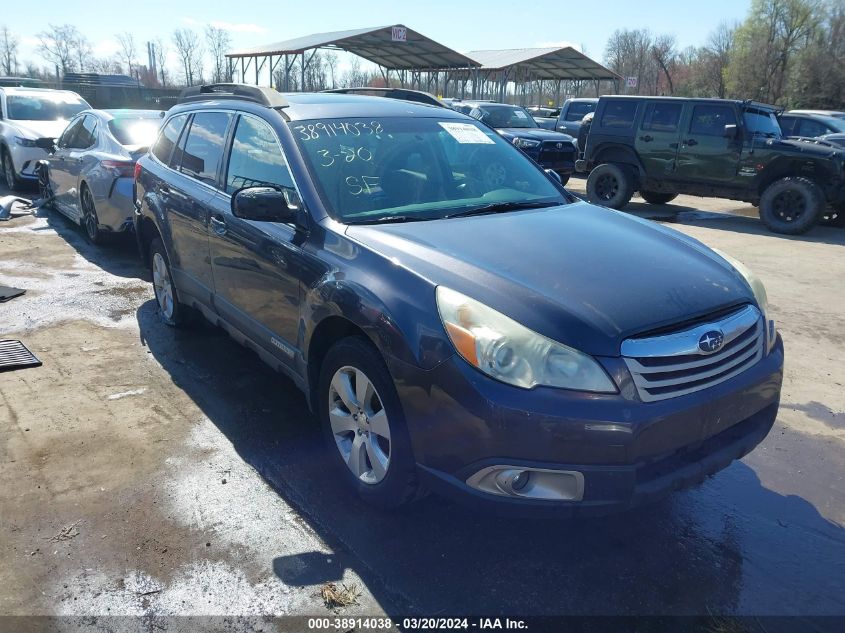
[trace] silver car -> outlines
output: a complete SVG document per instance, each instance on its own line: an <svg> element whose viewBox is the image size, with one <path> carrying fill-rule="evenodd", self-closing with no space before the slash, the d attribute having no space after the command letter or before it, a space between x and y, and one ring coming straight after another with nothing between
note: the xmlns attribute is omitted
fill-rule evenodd
<svg viewBox="0 0 845 633"><path fill-rule="evenodd" d="M39 175L40 197L51 199L50 206L82 226L89 241L93 243L101 242L105 234L124 231L133 228L133 182L135 162L145 152L156 137L164 112L156 110L89 110L82 111L72 119L56 142L48 158L42 164Z"/></svg>

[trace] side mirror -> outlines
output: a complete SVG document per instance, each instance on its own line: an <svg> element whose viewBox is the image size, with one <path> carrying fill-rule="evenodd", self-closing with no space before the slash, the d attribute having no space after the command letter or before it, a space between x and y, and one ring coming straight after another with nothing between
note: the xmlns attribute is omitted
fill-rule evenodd
<svg viewBox="0 0 845 633"><path fill-rule="evenodd" d="M737 125L733 124L724 125L723 136L729 139L733 139L737 138L738 133L738 129Z"/></svg>
<svg viewBox="0 0 845 633"><path fill-rule="evenodd" d="M36 138L35 145L40 148L51 153L55 151L56 145L56 139L49 137Z"/></svg>
<svg viewBox="0 0 845 633"><path fill-rule="evenodd" d="M551 178L555 180L556 180L556 182L562 186L562 179L558 173L550 169L544 169L545 173Z"/></svg>
<svg viewBox="0 0 845 633"><path fill-rule="evenodd" d="M282 189L266 186L254 186L242 188L234 192L231 202L231 209L234 216L246 220L286 223L292 223L296 221L301 204L299 197L293 189Z"/></svg>

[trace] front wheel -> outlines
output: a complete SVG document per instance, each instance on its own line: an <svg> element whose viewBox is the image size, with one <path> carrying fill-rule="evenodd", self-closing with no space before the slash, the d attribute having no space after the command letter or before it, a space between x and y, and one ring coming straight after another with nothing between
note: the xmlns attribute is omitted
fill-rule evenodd
<svg viewBox="0 0 845 633"><path fill-rule="evenodd" d="M330 349L322 363L317 396L322 427L330 455L343 479L356 490L359 496L371 504L385 508L399 507L413 499L419 490L416 475L416 467L402 410L393 381L381 356L370 342L360 337L349 337L338 342Z"/></svg>
<svg viewBox="0 0 845 633"><path fill-rule="evenodd" d="M17 176L11 155L8 150L4 148L0 156L0 160L2 163L2 172L7 186L10 191L17 191L20 187L20 181Z"/></svg>
<svg viewBox="0 0 845 633"><path fill-rule="evenodd" d="M645 201L651 204L665 204L671 201L677 197L677 193L656 192L640 190L640 195Z"/></svg>
<svg viewBox="0 0 845 633"><path fill-rule="evenodd" d="M622 166L610 163L605 163L597 166L590 173L587 180L586 190L588 200L592 203L615 209L620 209L627 205L633 195L633 180L628 171Z"/></svg>
<svg viewBox="0 0 845 633"><path fill-rule="evenodd" d="M819 186L809 179L801 177L784 177L769 185L762 194L759 206L761 219L772 232L791 235L803 234L819 221L824 211L825 205L824 194Z"/></svg>
<svg viewBox="0 0 845 633"><path fill-rule="evenodd" d="M50 183L49 171L46 165L39 166L37 171L38 181L39 199L43 201L41 207L45 209L50 209L53 205L52 201L53 195Z"/></svg>

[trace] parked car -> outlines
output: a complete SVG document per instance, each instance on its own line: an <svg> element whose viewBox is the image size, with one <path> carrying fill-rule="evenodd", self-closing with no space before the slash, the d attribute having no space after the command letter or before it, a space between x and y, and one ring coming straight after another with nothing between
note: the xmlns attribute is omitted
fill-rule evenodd
<svg viewBox="0 0 845 633"><path fill-rule="evenodd" d="M782 114L778 118L783 136L812 138L832 134L845 133L845 119L818 113L805 113L792 111Z"/></svg>
<svg viewBox="0 0 845 633"><path fill-rule="evenodd" d="M68 120L81 111L91 106L77 94L69 91L22 87L0 87L0 160L3 176L9 189L16 190L25 181L37 181L36 162L46 157L46 151L35 143L40 138L57 138L67 125Z"/></svg>
<svg viewBox="0 0 845 633"><path fill-rule="evenodd" d="M579 171L589 172L586 197L592 202L617 209L624 208L636 190L649 203L667 203L681 193L741 200L759 206L761 220L775 233L802 234L830 213L840 214L845 202L845 155L835 147L810 141L783 139L773 106L746 101L660 97L609 96L601 98L590 128L583 159L577 164Z"/></svg>
<svg viewBox="0 0 845 633"><path fill-rule="evenodd" d="M845 119L845 111L827 110L799 110L790 110L787 114L809 114L826 116L838 118Z"/></svg>
<svg viewBox="0 0 845 633"><path fill-rule="evenodd" d="M565 133L577 138L579 134L582 122L585 116L595 111L596 106L598 102L598 98L573 98L565 101L561 109L555 128L557 131Z"/></svg>
<svg viewBox="0 0 845 633"><path fill-rule="evenodd" d="M520 106L496 103L484 103L476 102L468 115L488 125L542 166L556 173L565 185L574 169L577 147L573 138L564 134L540 128L528 112ZM499 178L504 178L504 174L500 174Z"/></svg>
<svg viewBox="0 0 845 633"><path fill-rule="evenodd" d="M106 234L132 229L134 225L134 170L137 158L146 152L157 134L164 112L155 110L85 110L72 119L55 144L49 144L49 157L42 161L39 177L40 196L50 201L49 206L60 212L84 228L86 236L92 244L100 242Z"/></svg>
<svg viewBox="0 0 845 633"><path fill-rule="evenodd" d="M142 253L149 263L160 314L168 325L188 325L191 309L198 310L295 382L322 423L330 458L342 478L374 505L398 506L428 488L472 502L582 514L622 510L703 479L747 453L766 436L776 417L782 377L783 347L768 310L763 285L745 266L675 230L579 201L504 138L477 121L450 110L383 99L319 93L283 96L267 88L236 85L192 88L169 114L150 153L138 161L136 231ZM488 178L492 164L501 165L505 180Z"/></svg>
<svg viewBox="0 0 845 633"><path fill-rule="evenodd" d="M429 93L422 91L398 88L358 87L344 88L324 90L323 92L346 94L353 94L369 96L378 96L442 107L449 107L436 97Z"/></svg>
<svg viewBox="0 0 845 633"><path fill-rule="evenodd" d="M540 127L551 130L555 130L560 112L560 108L552 108L540 106L533 106L525 108L531 115Z"/></svg>

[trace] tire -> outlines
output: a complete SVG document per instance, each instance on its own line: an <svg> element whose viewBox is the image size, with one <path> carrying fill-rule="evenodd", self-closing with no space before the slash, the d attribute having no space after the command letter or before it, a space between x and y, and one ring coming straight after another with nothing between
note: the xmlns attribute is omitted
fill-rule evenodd
<svg viewBox="0 0 845 633"><path fill-rule="evenodd" d="M557 176L558 175L560 179L560 183L562 186L566 186L566 185L570 179L571 175L570 173L563 173L557 172Z"/></svg>
<svg viewBox="0 0 845 633"><path fill-rule="evenodd" d="M164 323L172 327L184 327L192 322L190 308L180 303L172 275L169 260L161 238L155 238L150 245L149 258L151 273L159 315Z"/></svg>
<svg viewBox="0 0 845 633"><path fill-rule="evenodd" d="M678 193L653 192L640 190L640 195L645 201L651 204L665 204L671 201L677 197Z"/></svg>
<svg viewBox="0 0 845 633"><path fill-rule="evenodd" d="M633 180L629 172L622 166L611 163L605 163L597 166L589 174L586 187L587 198L591 203L615 209L621 209L627 205L634 193Z"/></svg>
<svg viewBox="0 0 845 633"><path fill-rule="evenodd" d="M836 227L845 227L845 204L839 204L837 205L832 205L826 210L824 212L820 220L820 224Z"/></svg>
<svg viewBox="0 0 845 633"><path fill-rule="evenodd" d="M17 176L11 156L7 148L3 148L0 162L2 162L2 173L8 189L11 191L16 191L20 189L21 183Z"/></svg>
<svg viewBox="0 0 845 633"><path fill-rule="evenodd" d="M416 466L404 417L394 383L378 350L367 340L361 337L347 337L331 347L322 363L317 393L319 415L330 459L340 472L340 476L366 503L383 508L397 508L417 498L420 489L416 474Z"/></svg>
<svg viewBox="0 0 845 633"><path fill-rule="evenodd" d="M769 185L762 194L759 206L761 219L772 232L791 235L803 234L819 221L825 209L824 195L820 187L807 178L790 176L778 180Z"/></svg>
<svg viewBox="0 0 845 633"><path fill-rule="evenodd" d="M38 183L39 199L46 200L52 198L53 195L49 179L49 172L46 166L38 167ZM42 204L41 208L49 210L53 208L53 202Z"/></svg>
<svg viewBox="0 0 845 633"><path fill-rule="evenodd" d="M87 240L92 244L97 245L102 244L105 240L105 235L99 228L99 222L94 199L87 185L83 184L80 188L80 205L82 212L81 225Z"/></svg>

